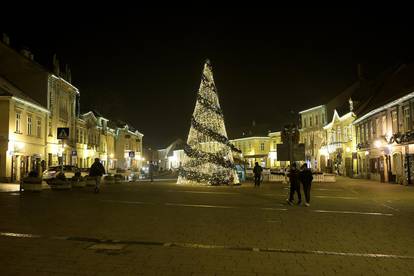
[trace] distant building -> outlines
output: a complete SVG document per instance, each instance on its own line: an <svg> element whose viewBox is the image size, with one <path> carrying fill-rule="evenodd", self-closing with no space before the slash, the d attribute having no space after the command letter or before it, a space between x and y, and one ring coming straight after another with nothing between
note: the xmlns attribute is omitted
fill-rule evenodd
<svg viewBox="0 0 414 276"><path fill-rule="evenodd" d="M29 97L11 83L0 76L0 182L14 182L18 181L30 171L35 171L39 172L42 170L41 161L45 159L46 153L46 142L47 132L46 123L50 113L44 106Z"/></svg>
<svg viewBox="0 0 414 276"><path fill-rule="evenodd" d="M414 183L414 80L414 64L403 65L392 68L379 77L376 81L376 85L372 87L373 96L368 102L364 109L358 113L358 117L353 123L356 132L357 164L357 169L356 176L386 182L410 184Z"/></svg>

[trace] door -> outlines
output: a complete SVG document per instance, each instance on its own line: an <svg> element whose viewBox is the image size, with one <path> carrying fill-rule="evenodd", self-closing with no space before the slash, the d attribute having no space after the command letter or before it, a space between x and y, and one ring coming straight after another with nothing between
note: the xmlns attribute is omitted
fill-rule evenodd
<svg viewBox="0 0 414 276"><path fill-rule="evenodd" d="M385 182L385 173L384 158L382 157L380 157L378 158L379 166L380 182Z"/></svg>

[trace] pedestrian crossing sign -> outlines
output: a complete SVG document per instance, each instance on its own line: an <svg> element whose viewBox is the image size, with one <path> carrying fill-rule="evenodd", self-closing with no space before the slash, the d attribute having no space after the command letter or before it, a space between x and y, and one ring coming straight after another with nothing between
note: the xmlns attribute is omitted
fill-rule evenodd
<svg viewBox="0 0 414 276"><path fill-rule="evenodd" d="M57 128L57 139L68 139L69 137L69 128Z"/></svg>

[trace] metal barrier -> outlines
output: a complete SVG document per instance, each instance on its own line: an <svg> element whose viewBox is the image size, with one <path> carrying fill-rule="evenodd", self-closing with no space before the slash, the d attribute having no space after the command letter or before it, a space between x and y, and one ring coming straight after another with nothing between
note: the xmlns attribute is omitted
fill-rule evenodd
<svg viewBox="0 0 414 276"><path fill-rule="evenodd" d="M336 182L336 175L334 174L327 174L323 173L325 174L313 174L313 182L332 182L332 183ZM280 182L284 183L287 182L288 178L285 175L281 174L270 174L269 176L268 174L269 180L267 181L274 182Z"/></svg>

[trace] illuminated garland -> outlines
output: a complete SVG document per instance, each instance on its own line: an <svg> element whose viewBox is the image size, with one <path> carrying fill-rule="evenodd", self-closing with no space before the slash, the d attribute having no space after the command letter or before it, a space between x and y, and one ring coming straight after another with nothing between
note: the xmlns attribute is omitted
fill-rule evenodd
<svg viewBox="0 0 414 276"><path fill-rule="evenodd" d="M216 141L226 145L227 146L233 151L240 153L242 152L234 146L226 137L220 134L215 132L212 130L205 127L196 121L194 117L192 117L191 122L191 126L195 129L201 133L210 137Z"/></svg>
<svg viewBox="0 0 414 276"><path fill-rule="evenodd" d="M184 177L189 180L195 181L199 183L206 183L212 185L219 185L226 184L224 185L232 184L234 180L231 175L227 175L222 173L214 173L211 175L184 169L185 168L180 168L179 171L179 176Z"/></svg>
<svg viewBox="0 0 414 276"><path fill-rule="evenodd" d="M199 94L198 93L197 100L198 102L206 108L212 111L221 117L223 117L223 114L221 109L217 107L214 106L210 101Z"/></svg>
<svg viewBox="0 0 414 276"><path fill-rule="evenodd" d="M185 145L184 147L184 151L189 157L194 158L194 161L197 162L201 163L207 161L215 164L225 168L234 168L234 164L229 160L226 160L222 157L223 155L219 153L209 153L194 149L190 146L189 145ZM196 165L195 163L190 165L192 165L192 166Z"/></svg>

